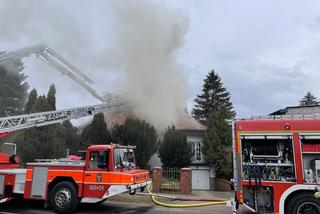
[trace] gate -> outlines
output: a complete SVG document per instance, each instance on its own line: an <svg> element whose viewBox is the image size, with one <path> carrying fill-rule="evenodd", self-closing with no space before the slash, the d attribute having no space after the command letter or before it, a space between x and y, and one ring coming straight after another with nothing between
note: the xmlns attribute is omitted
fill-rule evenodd
<svg viewBox="0 0 320 214"><path fill-rule="evenodd" d="M161 192L179 192L181 187L181 170L178 168L162 168L162 177L160 189Z"/></svg>

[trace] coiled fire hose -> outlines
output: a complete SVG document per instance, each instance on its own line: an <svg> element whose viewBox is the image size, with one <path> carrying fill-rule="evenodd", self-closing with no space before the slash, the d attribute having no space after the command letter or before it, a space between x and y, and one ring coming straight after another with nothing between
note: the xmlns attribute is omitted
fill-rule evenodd
<svg viewBox="0 0 320 214"><path fill-rule="evenodd" d="M215 205L219 205L226 204L229 202L227 201L219 201L211 202L201 203L183 204L172 204L161 202L156 199L156 195L152 193L149 187L151 186L149 184L146 188L154 203L161 206L175 208L179 208L196 207L206 206Z"/></svg>

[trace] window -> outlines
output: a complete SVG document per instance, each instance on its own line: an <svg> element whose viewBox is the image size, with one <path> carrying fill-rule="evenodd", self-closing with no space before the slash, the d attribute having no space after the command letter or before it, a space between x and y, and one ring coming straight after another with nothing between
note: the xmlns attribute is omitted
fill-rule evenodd
<svg viewBox="0 0 320 214"><path fill-rule="evenodd" d="M189 141L189 144L190 142L192 146L192 150L194 154L193 159L196 161L200 161L202 159L201 144L202 146L201 141Z"/></svg>
<svg viewBox="0 0 320 214"><path fill-rule="evenodd" d="M195 145L196 145L195 148L195 156L196 160L200 161L201 159L201 143L200 142L196 142Z"/></svg>
<svg viewBox="0 0 320 214"><path fill-rule="evenodd" d="M124 148L118 148L114 149L114 168L117 169L128 169L135 168L135 160L134 153L132 149Z"/></svg>
<svg viewBox="0 0 320 214"><path fill-rule="evenodd" d="M109 152L107 151L92 151L91 153L90 151L89 168L92 169L108 169L109 156Z"/></svg>

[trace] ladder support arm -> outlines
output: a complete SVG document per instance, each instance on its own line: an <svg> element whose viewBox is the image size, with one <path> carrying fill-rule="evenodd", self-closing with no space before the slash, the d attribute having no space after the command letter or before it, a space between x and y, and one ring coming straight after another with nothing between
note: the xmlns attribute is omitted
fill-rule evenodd
<svg viewBox="0 0 320 214"><path fill-rule="evenodd" d="M59 54L48 46L47 44L39 44L37 45L30 46L12 51L5 52L0 54L0 64L4 63L9 60L16 59L21 59L25 57L29 57L29 56L34 54L41 60L56 70L65 75L66 75L83 87L95 97L101 101L105 102L104 98L98 93L95 90L90 84L94 84L92 80Z"/></svg>

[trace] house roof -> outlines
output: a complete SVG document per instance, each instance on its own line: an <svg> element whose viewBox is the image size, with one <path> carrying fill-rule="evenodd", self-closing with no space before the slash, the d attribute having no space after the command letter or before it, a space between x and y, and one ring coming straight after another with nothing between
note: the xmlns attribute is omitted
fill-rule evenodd
<svg viewBox="0 0 320 214"><path fill-rule="evenodd" d="M177 121L174 125L177 130L190 131L202 131L206 130L206 126L203 125L199 123L196 119L192 117L190 113L185 110L179 113ZM118 124L120 125L124 123L125 123L126 119L134 116L134 112L131 110L123 110L121 111L109 112L104 115L105 116L105 120L107 124L107 128L110 129L114 124ZM91 123L91 121L84 125L85 126Z"/></svg>
<svg viewBox="0 0 320 214"><path fill-rule="evenodd" d="M181 112L178 116L177 122L174 124L176 129L179 130L191 130L189 131L205 130L206 128L207 127L199 123L196 119L191 116L189 112L185 111L181 111ZM110 128L115 124L122 124L125 122L126 118L133 116L133 112L114 112L105 116L108 128Z"/></svg>
<svg viewBox="0 0 320 214"><path fill-rule="evenodd" d="M181 130L205 130L206 128L207 127L201 124L194 118L190 115L190 113L185 110L186 111L181 112L179 116L178 120L175 125L176 129Z"/></svg>

